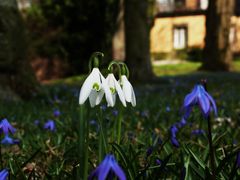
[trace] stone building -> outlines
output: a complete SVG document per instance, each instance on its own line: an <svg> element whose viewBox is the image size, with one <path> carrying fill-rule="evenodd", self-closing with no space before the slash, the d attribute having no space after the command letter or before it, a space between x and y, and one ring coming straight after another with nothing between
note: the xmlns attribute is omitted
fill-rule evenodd
<svg viewBox="0 0 240 180"><path fill-rule="evenodd" d="M176 54L179 52L188 51L192 49L196 50L197 48L199 51L204 47L205 29L205 13L208 6L208 0L157 0L156 9L156 15L154 20L154 24L151 30L150 37L151 46L150 50L154 58L177 58ZM229 40L232 44L232 49L234 53L240 53L240 18L238 17L240 8L238 8L240 4L238 0L236 0L236 8L235 15L231 19L231 27L229 36Z"/></svg>

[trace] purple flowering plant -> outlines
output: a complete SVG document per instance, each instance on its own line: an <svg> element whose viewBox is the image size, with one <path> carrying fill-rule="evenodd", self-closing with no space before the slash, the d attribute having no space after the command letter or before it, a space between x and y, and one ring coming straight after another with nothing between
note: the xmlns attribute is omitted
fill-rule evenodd
<svg viewBox="0 0 240 180"><path fill-rule="evenodd" d="M48 130L53 132L54 131L56 130L56 126L54 121L52 120L48 120L44 125L44 129Z"/></svg>
<svg viewBox="0 0 240 180"><path fill-rule="evenodd" d="M215 116L217 116L217 109L216 104L214 100L210 94L206 91L203 85L199 84L197 84L193 89L191 93L190 93L185 97L182 109L185 115L185 117L188 117L193 107L197 105L200 109L204 117L207 118L212 110L214 111Z"/></svg>
<svg viewBox="0 0 240 180"><path fill-rule="evenodd" d="M16 130L9 122L6 118L4 119L0 122L0 132L2 132L6 135L8 135L10 133L14 134L16 131Z"/></svg>
<svg viewBox="0 0 240 180"><path fill-rule="evenodd" d="M118 164L113 154L107 154L104 159L98 167L92 172L88 178L88 180L91 180L95 178L93 177L98 177L98 180L104 180L108 178L106 177L113 175L110 173L114 173L117 176L119 180L126 180L126 177L124 172L120 166Z"/></svg>
<svg viewBox="0 0 240 180"><path fill-rule="evenodd" d="M4 169L0 171L0 180L7 180L9 173L7 169Z"/></svg>

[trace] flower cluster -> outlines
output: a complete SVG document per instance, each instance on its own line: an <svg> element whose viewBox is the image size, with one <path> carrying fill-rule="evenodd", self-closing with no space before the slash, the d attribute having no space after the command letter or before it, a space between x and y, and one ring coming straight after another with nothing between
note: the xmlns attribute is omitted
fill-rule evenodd
<svg viewBox="0 0 240 180"><path fill-rule="evenodd" d="M179 143L177 139L176 135L179 129L180 128L184 127L187 123L187 120L189 117L193 107L196 105L199 107L204 117L207 118L210 114L211 110L212 112L212 109L217 117L217 109L216 104L214 100L210 94L209 96L209 94L202 85L198 84L199 85L195 85L195 86L191 93L187 94L184 100L184 102L182 108L183 114L182 118L180 122L176 123L170 127L171 141L171 142L175 147L179 147ZM204 134L204 131L199 129L197 130L193 130L191 134L193 135L197 135Z"/></svg>
<svg viewBox="0 0 240 180"><path fill-rule="evenodd" d="M0 122L0 132L4 134L4 138L1 140L1 144L10 145L14 144L18 144L20 141L16 139L11 138L9 135L10 133L13 134L16 132L16 129L10 124L6 118L4 119Z"/></svg>
<svg viewBox="0 0 240 180"><path fill-rule="evenodd" d="M132 104L132 106L136 106L136 99L135 94L133 88L126 75L127 74L121 74L121 70L119 70L120 74L119 79L120 77L119 81L117 81L113 73L114 72L110 72L106 78L102 75L98 67L98 60L96 57L94 58L95 66L91 72L84 82L81 88L79 98L79 104L82 105L89 97L90 106L93 107L100 104L101 100L105 94L106 101L108 106L112 107L115 105L116 101L117 94L124 107L126 107L126 102L128 102ZM108 69L110 70L112 64L110 64ZM122 68L126 68L125 64ZM116 63L118 62L113 62Z"/></svg>

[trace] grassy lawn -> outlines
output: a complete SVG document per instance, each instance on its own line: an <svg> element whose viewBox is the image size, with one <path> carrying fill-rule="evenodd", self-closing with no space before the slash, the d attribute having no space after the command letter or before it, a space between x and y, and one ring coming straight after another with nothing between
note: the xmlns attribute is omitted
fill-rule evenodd
<svg viewBox="0 0 240 180"><path fill-rule="evenodd" d="M193 73L197 72L198 68L202 65L201 64L200 62L182 62L184 63L177 64L159 65L154 65L153 68L154 73L158 76L173 75L181 75L186 74ZM234 72L240 72L240 61L234 61L233 66L234 68Z"/></svg>
<svg viewBox="0 0 240 180"><path fill-rule="evenodd" d="M162 78L168 80L163 83L134 86L138 106L133 107L129 104L124 109L117 98L117 104L112 108L106 106L104 98L100 106L91 109L87 100L85 104L86 112L83 119L90 122L89 149L89 175L100 162L99 157L99 139L100 135L98 119L100 112L103 117L108 149L107 153L113 153L128 179L164 179L178 179L186 167L186 179L207 179L206 168L209 172L209 155L207 134L207 121L202 116L200 111L195 108L187 120L187 124L178 131L176 137L179 142L179 147L175 147L170 140L170 126L180 122L182 115L181 109L184 98L202 78L208 79L208 90L215 100L218 108L218 119L212 119L213 127L213 141L216 152L216 161L219 168L218 179L227 179L235 166L236 153L240 148L239 142L240 134L240 83L239 73L207 73L201 72L189 74L196 71L200 64L187 62L182 64L154 66L154 72ZM8 168L12 179L33 179L37 177L41 179L78 179L79 165L79 137L80 117L78 99L81 83L87 76L76 76L45 85L46 96L36 96L35 100L24 102L0 102L1 117L6 118L13 124L17 131L10 137L21 140L19 144L11 145L2 145L2 168ZM119 118L122 118L121 142L118 146L114 145L116 134L116 123ZM54 120L56 128L54 131L44 129L44 124L49 120ZM205 131L200 135L193 135L191 131L200 129ZM240 71L240 62L234 62L236 70ZM235 174L236 179L240 178L239 168ZM54 115L55 110L59 110L59 115ZM33 171L28 167L34 167ZM238 143L233 146L233 142Z"/></svg>

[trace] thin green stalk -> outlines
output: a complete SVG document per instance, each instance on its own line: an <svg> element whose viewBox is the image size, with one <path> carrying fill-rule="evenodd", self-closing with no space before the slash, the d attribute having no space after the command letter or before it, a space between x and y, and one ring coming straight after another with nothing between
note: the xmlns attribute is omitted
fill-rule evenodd
<svg viewBox="0 0 240 180"><path fill-rule="evenodd" d="M211 119L209 115L207 119L208 123L208 137L209 145L209 149L210 163L212 171L212 179L216 180L214 179L216 179L216 174L215 169L216 171L215 164L215 159L214 148L212 142L212 136L211 123Z"/></svg>
<svg viewBox="0 0 240 180"><path fill-rule="evenodd" d="M99 116L98 121L100 130L99 145L99 161L100 163L103 159L103 157L108 151L106 139L104 132L105 128L104 130L103 124L102 109L100 108L99 112Z"/></svg>
<svg viewBox="0 0 240 180"><path fill-rule="evenodd" d="M80 108L79 112L80 118L79 135L79 154L80 170L80 177L82 180L84 175L85 169L85 158L84 160L85 156L85 128L84 111L84 105L81 105Z"/></svg>
<svg viewBox="0 0 240 180"><path fill-rule="evenodd" d="M85 127L86 127L85 138L86 139L85 146L86 150L85 148L85 154L84 159L85 157L84 162L84 180L86 180L88 175L88 156L89 152L88 154L89 139L89 121L87 121Z"/></svg>
<svg viewBox="0 0 240 180"><path fill-rule="evenodd" d="M119 114L117 122L117 144L120 145L121 135L122 120L123 116L122 115L122 107L120 107L119 110Z"/></svg>

